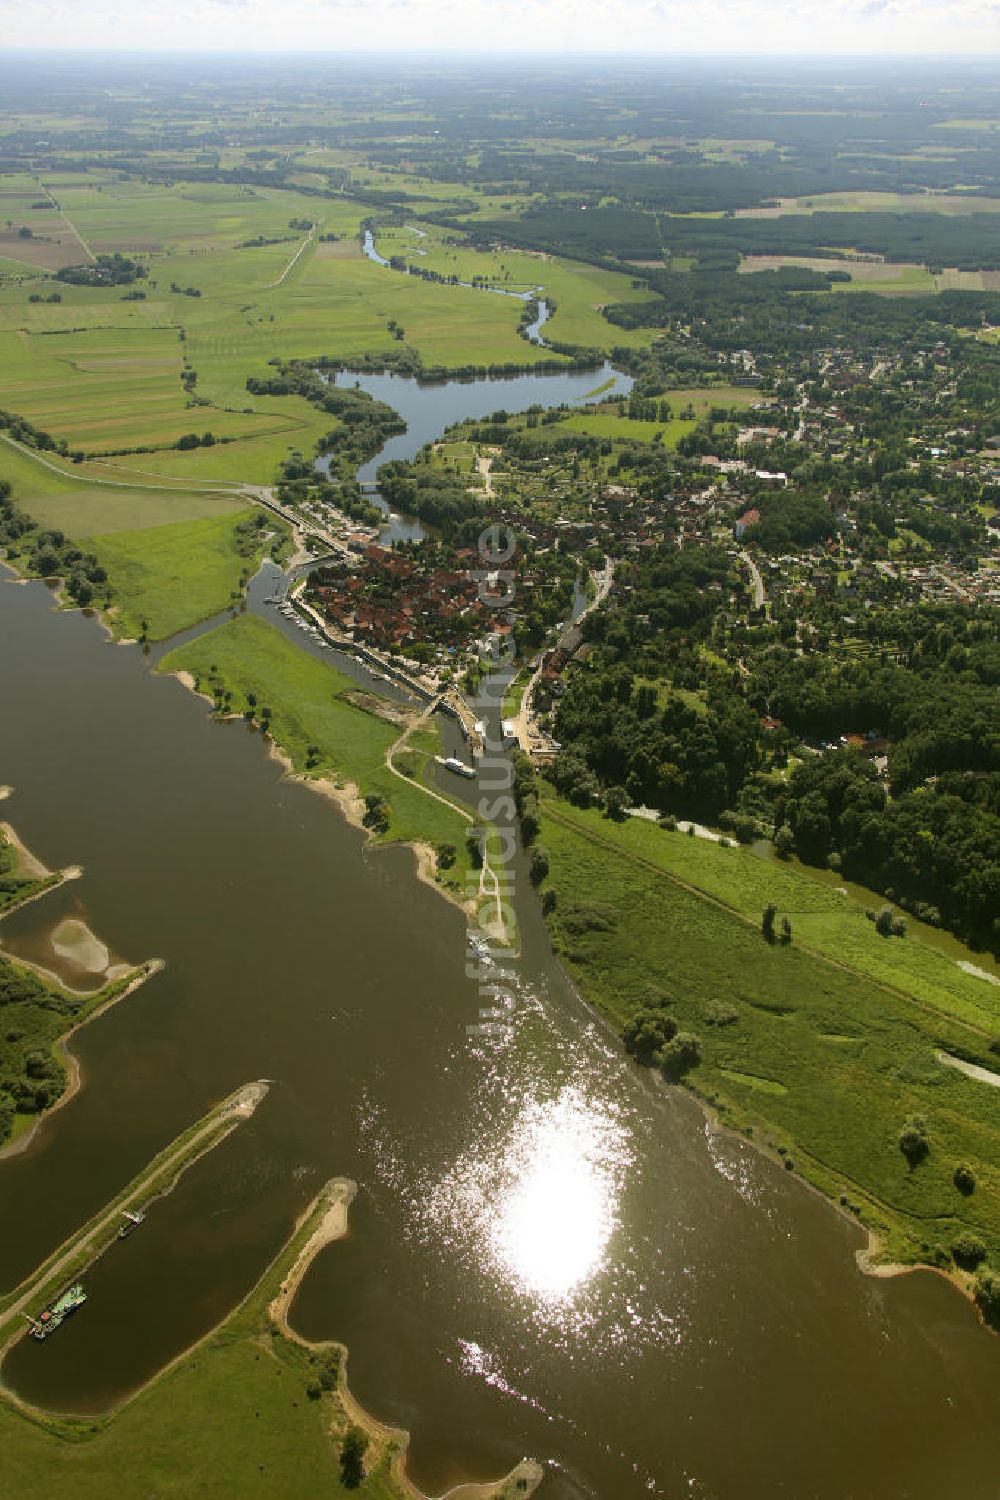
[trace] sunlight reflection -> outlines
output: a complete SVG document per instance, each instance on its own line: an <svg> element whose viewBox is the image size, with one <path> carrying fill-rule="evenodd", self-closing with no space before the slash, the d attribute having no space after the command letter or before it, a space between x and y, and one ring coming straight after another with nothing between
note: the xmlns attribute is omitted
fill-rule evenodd
<svg viewBox="0 0 1000 1500"><path fill-rule="evenodd" d="M489 1239L496 1261L525 1292L549 1300L563 1300L579 1289L600 1268L617 1219L618 1179L623 1162L625 1133L611 1117L592 1107L579 1091L567 1088L554 1101L528 1104L516 1121L504 1155L501 1177L491 1208Z"/></svg>

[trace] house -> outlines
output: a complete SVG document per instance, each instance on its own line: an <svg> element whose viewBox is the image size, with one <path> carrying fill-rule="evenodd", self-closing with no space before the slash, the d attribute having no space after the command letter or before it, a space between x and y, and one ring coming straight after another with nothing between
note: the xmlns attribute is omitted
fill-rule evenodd
<svg viewBox="0 0 1000 1500"><path fill-rule="evenodd" d="M742 539L748 528L757 525L761 519L759 510L752 508L746 511L736 522L734 528L734 535L737 540Z"/></svg>

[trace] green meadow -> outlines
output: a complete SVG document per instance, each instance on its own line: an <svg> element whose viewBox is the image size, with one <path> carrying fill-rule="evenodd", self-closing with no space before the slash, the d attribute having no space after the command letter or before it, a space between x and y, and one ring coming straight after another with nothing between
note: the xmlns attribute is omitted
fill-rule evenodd
<svg viewBox="0 0 1000 1500"><path fill-rule="evenodd" d="M423 239L406 226L380 229L375 244L383 256L402 255L409 264L469 282L480 279L499 290L518 292L536 291L555 302L555 311L546 327L546 337L564 343L610 351L613 347L638 347L656 338L656 330L618 328L602 317L600 309L611 303L652 300L653 294L644 286L636 286L629 276L558 257L535 254L507 247L484 250L448 243L455 235L416 220L411 222L424 233Z"/></svg>
<svg viewBox="0 0 1000 1500"><path fill-rule="evenodd" d="M791 869L759 860L751 851L718 846L630 819L621 825L546 798L540 840L548 852L556 907L551 923L562 956L586 996L618 1026L652 997L701 1040L702 1060L689 1081L732 1124L788 1155L797 1170L836 1199L846 1200L885 1241L892 1258L935 1261L963 1229L982 1235L996 1264L1000 1254L1000 1117L996 1090L938 1062L937 1050L990 1061L989 1042L1000 1033L1000 990L971 976L912 932L904 939L882 939L852 899ZM926 1160L911 1168L897 1146L900 1129L913 1114L925 1117L931 1146ZM761 913L769 901L792 922L793 942L768 946L760 932ZM956 1188L952 1175L962 1162L973 1167L977 1188L967 1197Z"/></svg>
<svg viewBox="0 0 1000 1500"><path fill-rule="evenodd" d="M465 840L471 818L423 793L418 783L429 758L428 742L420 741L399 768L416 774L412 783L393 774L386 765L386 753L400 736L401 727L356 705L357 682L299 648L278 629L255 616L245 614L168 654L159 665L159 671L191 673L200 691L211 695L216 684L231 691L230 712L243 713L249 693L256 694L257 705L270 707L272 738L288 755L296 772L354 783L363 795L381 796L390 806L389 830L377 837L380 843L403 842L453 845L457 854L453 867L439 877L442 884L463 892L470 864Z"/></svg>
<svg viewBox="0 0 1000 1500"><path fill-rule="evenodd" d="M250 396L247 377L265 375L273 358L344 358L398 351L395 325L404 328L404 342L427 366L538 362L552 355L518 336L521 308L515 301L394 274L364 258L358 240L361 222L370 210L345 198L334 202L282 191L221 184L145 184L98 172L83 180L73 175L47 182L65 218L93 252L116 249L142 257L149 273L134 289L78 287L34 279L0 286L0 405L117 472L203 481L272 483L280 463L295 451L310 453L332 422L300 399ZM629 279L570 264L549 268L566 286L559 294L564 339L610 347L618 335L593 309L627 293ZM207 431L223 441L210 448L177 450L179 437ZM314 235L290 228L291 218L315 223ZM319 234L336 234L336 241L319 243ZM259 238L279 243L246 244Z"/></svg>
<svg viewBox="0 0 1000 1500"><path fill-rule="evenodd" d="M602 438L651 442L659 436L665 448L674 448L683 434L694 429L695 421L675 418L665 422L639 420L620 415L615 411L577 413L558 425L560 431L566 430Z"/></svg>
<svg viewBox="0 0 1000 1500"><path fill-rule="evenodd" d="M137 637L146 621L149 639L162 640L221 611L240 596L246 575L254 571L265 548L259 543L251 554L240 548L236 526L255 519L255 509L246 509L213 517L80 538L84 546L95 553L114 586L114 603L106 615L116 634Z"/></svg>
<svg viewBox="0 0 1000 1500"><path fill-rule="evenodd" d="M316 1384L327 1350L308 1348L280 1333L270 1322L267 1309L312 1227L312 1217L303 1224L242 1304L204 1341L163 1372L113 1416L83 1421L23 1412L12 1402L0 1398L0 1433L6 1490L28 1500L139 1500L184 1500L196 1494L200 1500L269 1500L280 1492L283 1500L302 1500L356 1494L363 1500L399 1500L402 1488L390 1471L390 1452L384 1448L359 1487L348 1490L342 1482L338 1435L347 1428L347 1415L338 1389L323 1390Z"/></svg>
<svg viewBox="0 0 1000 1500"><path fill-rule="evenodd" d="M193 492L178 488L144 488L138 475L134 484L94 480L64 471L56 460L52 467L6 440L0 442L0 479L9 482L16 504L43 529L61 531L94 555L107 572L112 603L105 616L116 635L137 637L145 620L150 639L163 639L226 608L275 541L278 520L259 531L237 531L261 514L244 499L213 491Z"/></svg>

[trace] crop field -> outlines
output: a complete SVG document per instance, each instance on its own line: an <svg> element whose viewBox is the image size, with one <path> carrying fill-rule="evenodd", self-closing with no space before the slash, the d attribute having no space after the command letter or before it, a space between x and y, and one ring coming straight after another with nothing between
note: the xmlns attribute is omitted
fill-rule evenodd
<svg viewBox="0 0 1000 1500"><path fill-rule="evenodd" d="M293 234L288 225L291 218L315 219L326 207L310 197L242 184L181 182L148 184L132 179L121 181L111 173L96 173L89 183L81 183L74 177L45 179L45 184L69 223L94 251L155 251L175 247L192 247L208 252L216 248L231 248L245 239Z"/></svg>
<svg viewBox="0 0 1000 1500"><path fill-rule="evenodd" d="M936 213L951 216L1000 212L1000 199L961 193L930 192L908 193L856 191L819 194L806 197L780 199L776 207L761 207L736 210L736 218L775 218L791 214L810 214L824 212L865 212Z"/></svg>
<svg viewBox="0 0 1000 1500"><path fill-rule="evenodd" d="M181 351L175 329L148 327L133 329L90 328L76 332L31 334L23 331L0 333L0 405L17 410L36 426L66 440L71 448L97 454L140 446L171 447L186 431L211 429L216 437L251 435L287 424L266 415L213 409L210 414L192 408L181 382Z"/></svg>
<svg viewBox="0 0 1000 1500"><path fill-rule="evenodd" d="M949 277L964 278L968 276L982 277L982 272L967 273L947 272L935 277L925 266L873 261L848 261L832 258L786 255L751 255L742 257L738 272L746 274L779 269L785 266L797 266L823 273L830 271L847 273L852 281L834 283L832 289L841 292L856 290L886 294L932 292L950 287ZM963 278L956 285L967 286Z"/></svg>
<svg viewBox="0 0 1000 1500"><path fill-rule="evenodd" d="M76 234L53 203L41 182L25 174L1 174L0 179L0 254L16 262L49 271L90 259L89 255Z"/></svg>
<svg viewBox="0 0 1000 1500"><path fill-rule="evenodd" d="M555 930L562 955L586 995L619 1024L649 992L662 997L679 1024L701 1037L702 1061L691 1081L733 1123L754 1125L791 1156L797 1169L830 1193L863 1205L863 1221L883 1231L892 1255L908 1260L970 1228L995 1249L1000 1245L1000 1123L994 1090L939 1063L934 1053L985 1045L986 1038L961 1017L957 983L949 1013L929 1008L904 959L892 989L862 970L843 966L860 958L864 941L881 942L872 931L834 962L800 946L799 933L812 947L826 918L836 924L835 894L801 877L763 865L737 850L702 850L698 839L617 825L558 803L544 803L542 840L550 858L550 883L557 894ZM757 917L765 899L795 901L792 944L769 946L762 938ZM910 1168L896 1145L902 1123L914 1113L926 1117L931 1153L917 1168ZM685 879L724 890L732 910L655 872L676 859ZM975 1165L977 1192L966 1198L953 1185L954 1167L965 1160ZM927 951L920 958L940 999L945 961ZM897 939L891 962L911 942ZM651 858L658 837L663 858ZM752 921L737 914L750 906ZM833 947L835 925L825 938Z"/></svg>
<svg viewBox="0 0 1000 1500"><path fill-rule="evenodd" d="M271 730L274 739L288 754L297 772L306 772L310 745L319 751L309 771L355 783L363 795L381 795L390 806L390 827L378 842L450 843L456 849L456 862L442 882L464 890L468 867L466 840L468 818L425 795L417 786L392 775L385 763L386 752L401 734L398 726L355 706L348 696L357 693L357 682L319 660L302 652L277 629L255 616L246 614L165 656L158 669L166 672L186 670L194 676L203 692L210 692L213 666L218 680L231 690L233 712L243 712L248 692L272 709Z"/></svg>

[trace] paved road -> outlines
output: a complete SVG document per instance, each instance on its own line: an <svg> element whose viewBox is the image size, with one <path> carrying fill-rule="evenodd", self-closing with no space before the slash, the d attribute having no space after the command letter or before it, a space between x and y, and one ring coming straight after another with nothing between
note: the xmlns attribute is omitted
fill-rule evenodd
<svg viewBox="0 0 1000 1500"><path fill-rule="evenodd" d="M758 567L751 555L745 550L739 554L749 570L754 591L754 604L757 609L766 608L767 603L764 583Z"/></svg>

